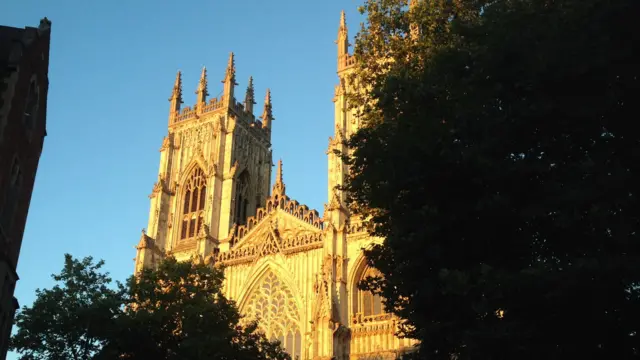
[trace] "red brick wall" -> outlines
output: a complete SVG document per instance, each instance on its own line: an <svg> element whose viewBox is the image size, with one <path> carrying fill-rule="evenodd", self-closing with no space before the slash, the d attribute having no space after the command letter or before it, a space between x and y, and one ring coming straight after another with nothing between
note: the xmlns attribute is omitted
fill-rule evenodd
<svg viewBox="0 0 640 360"><path fill-rule="evenodd" d="M35 41L25 48L17 66L18 78L13 89L14 93L10 104L2 104L10 108L0 144L0 209L3 205L7 194L14 157L17 157L22 171L22 184L9 233L5 234L9 242L5 248L9 260L14 269L16 268L31 197L33 186L46 131L46 112L47 104L50 34L48 31L40 35ZM37 77L37 84L39 88L39 103L37 116L29 139L26 127L23 119L31 80L34 73Z"/></svg>

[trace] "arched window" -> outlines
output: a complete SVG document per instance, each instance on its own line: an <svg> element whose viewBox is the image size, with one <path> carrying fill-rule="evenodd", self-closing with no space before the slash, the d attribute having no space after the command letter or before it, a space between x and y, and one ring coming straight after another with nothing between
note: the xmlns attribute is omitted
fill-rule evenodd
<svg viewBox="0 0 640 360"><path fill-rule="evenodd" d="M240 175L236 183L236 197L235 222L239 225L245 224L248 216L247 212L248 208L249 188L249 174L245 169Z"/></svg>
<svg viewBox="0 0 640 360"><path fill-rule="evenodd" d="M380 295L374 294L370 291L358 290L357 303L357 313L361 313L364 317L368 316L379 315L385 313L384 309ZM361 280L364 280L368 277L373 277L380 276L379 272L372 268L368 268L362 275Z"/></svg>
<svg viewBox="0 0 640 360"><path fill-rule="evenodd" d="M39 89L36 82L35 77L31 82L29 88L26 100L24 115L24 119L25 125L29 131L34 128L37 119L39 107Z"/></svg>
<svg viewBox="0 0 640 360"><path fill-rule="evenodd" d="M204 212L206 197L206 180L203 172L200 168L196 168L191 176L185 185L184 190L182 213L182 220L181 225L180 240L191 238L196 236L202 225L204 220Z"/></svg>
<svg viewBox="0 0 640 360"><path fill-rule="evenodd" d="M0 215L0 219L4 232L8 235L11 229L17 204L19 199L23 178L23 176L18 159L14 158L11 169L11 174L9 179L9 183L4 196L4 201Z"/></svg>
<svg viewBox="0 0 640 360"><path fill-rule="evenodd" d="M243 312L248 316L248 319L257 320L259 328L269 340L279 340L282 346L289 354L293 359L301 357L302 351L302 333L300 327L300 317L298 308L290 288L283 283L272 271L268 271L251 293Z"/></svg>

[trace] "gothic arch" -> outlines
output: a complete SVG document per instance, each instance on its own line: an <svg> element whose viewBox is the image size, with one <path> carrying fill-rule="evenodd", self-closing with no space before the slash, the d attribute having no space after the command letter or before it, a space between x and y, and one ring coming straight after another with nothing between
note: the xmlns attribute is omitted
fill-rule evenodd
<svg viewBox="0 0 640 360"><path fill-rule="evenodd" d="M209 178L209 176L204 158L197 156L189 162L180 175L179 184L184 185L189 178L198 167L203 171L205 178Z"/></svg>
<svg viewBox="0 0 640 360"><path fill-rule="evenodd" d="M184 173L180 188L176 210L176 215L178 218L179 229L176 237L178 241L195 238L205 222L205 218L207 193L211 191L208 187L207 176L203 168L195 161L187 168L189 171Z"/></svg>
<svg viewBox="0 0 640 360"><path fill-rule="evenodd" d="M275 262L271 260L258 265L250 278L250 284L245 290L239 303L242 315L246 315L248 319L257 319L260 330L271 340L278 339L282 345L292 357L299 356L303 353L304 315L302 311L303 307L293 283L283 270L282 266L276 266Z"/></svg>
<svg viewBox="0 0 640 360"><path fill-rule="evenodd" d="M282 254L276 254L275 256L263 257L256 262L253 269L247 277L248 280L238 293L238 308L242 310L245 306L249 295L257 286L262 277L268 272L271 271L277 275L282 280L284 284L292 290L298 309L304 309L303 304L298 295L300 292L294 280L291 276L290 270L283 265L285 260Z"/></svg>
<svg viewBox="0 0 640 360"><path fill-rule="evenodd" d="M371 267L366 262L364 254L365 247L356 258L348 276L348 281L349 317L350 319L359 314L365 316L385 314L385 310L382 304L382 299L379 295L375 295L358 289L358 283L369 275L373 275L377 270ZM366 248L372 247L375 243L371 243Z"/></svg>

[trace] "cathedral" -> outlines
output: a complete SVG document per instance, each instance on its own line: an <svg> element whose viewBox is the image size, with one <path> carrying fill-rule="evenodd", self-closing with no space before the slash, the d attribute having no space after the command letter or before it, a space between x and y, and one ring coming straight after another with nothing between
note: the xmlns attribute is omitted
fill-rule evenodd
<svg viewBox="0 0 640 360"><path fill-rule="evenodd" d="M358 122L352 111L347 111L345 94L351 90L346 76L353 70L355 59L349 52L347 24L342 12L337 41L337 67L338 81L333 100L335 108L335 132L328 145L328 199L322 214L287 196L281 161L277 161L275 183L271 187L272 167L271 135L273 118L270 94L268 89L260 117L254 116L255 95L251 77L242 102L237 102L234 54L230 54L223 82L223 94L218 98L208 98L206 69L202 70L193 107L182 107L182 81L178 72L170 99L168 134L162 141L158 179L150 196L150 211L147 229L136 248L135 271L150 267L166 256L225 266L225 295L236 301L241 313L252 319L258 319L262 331L271 339L278 339L293 359L377 359L394 358L413 347L414 341L395 337L398 319L384 311L380 297L358 289L356 284L375 270L367 267L362 249L382 240L370 237L356 216L351 216L345 204L346 196L336 188L346 180L347 167L332 150L344 150L343 140L358 129Z"/></svg>

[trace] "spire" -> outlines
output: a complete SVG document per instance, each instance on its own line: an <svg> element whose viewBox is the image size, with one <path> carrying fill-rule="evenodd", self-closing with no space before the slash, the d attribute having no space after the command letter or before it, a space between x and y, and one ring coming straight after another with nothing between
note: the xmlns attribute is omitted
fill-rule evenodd
<svg viewBox="0 0 640 360"><path fill-rule="evenodd" d="M281 158L278 162L277 166L276 175L276 180L272 192L275 194L284 195L286 187L283 181L282 162Z"/></svg>
<svg viewBox="0 0 640 360"><path fill-rule="evenodd" d="M265 97L263 112L262 117L262 127L266 129L271 129L271 122L274 120L272 112L272 107L270 89L267 89Z"/></svg>
<svg viewBox="0 0 640 360"><path fill-rule="evenodd" d="M208 96L209 95L207 89L207 74L206 67L203 66L203 67L202 71L197 90L196 89L197 98L196 103L197 103L199 108L200 108L200 104L204 104L206 101L206 96Z"/></svg>
<svg viewBox="0 0 640 360"><path fill-rule="evenodd" d="M338 68L339 70L345 67L348 54L349 43L348 42L348 30L346 22L346 16L344 11L345 10L341 11L340 23L338 33L338 37L336 41L338 48L338 55L337 53L338 61Z"/></svg>
<svg viewBox="0 0 640 360"><path fill-rule="evenodd" d="M224 91L223 95L225 103L229 106L233 106L235 104L234 93L234 86L238 84L235 83L235 73L236 69L235 68L234 54L235 53L231 52L229 58L227 66L225 73L225 77L223 81L224 85Z"/></svg>
<svg viewBox="0 0 640 360"><path fill-rule="evenodd" d="M246 92L244 105L245 107L245 111L250 114L253 114L253 105L255 104L254 89L253 82L253 78L250 76Z"/></svg>
<svg viewBox="0 0 640 360"><path fill-rule="evenodd" d="M182 102L183 104L182 97L182 86L181 73L182 72L178 71L176 77L171 97L168 99L170 102L170 107L169 122L172 123L175 119L176 115L180 110Z"/></svg>

